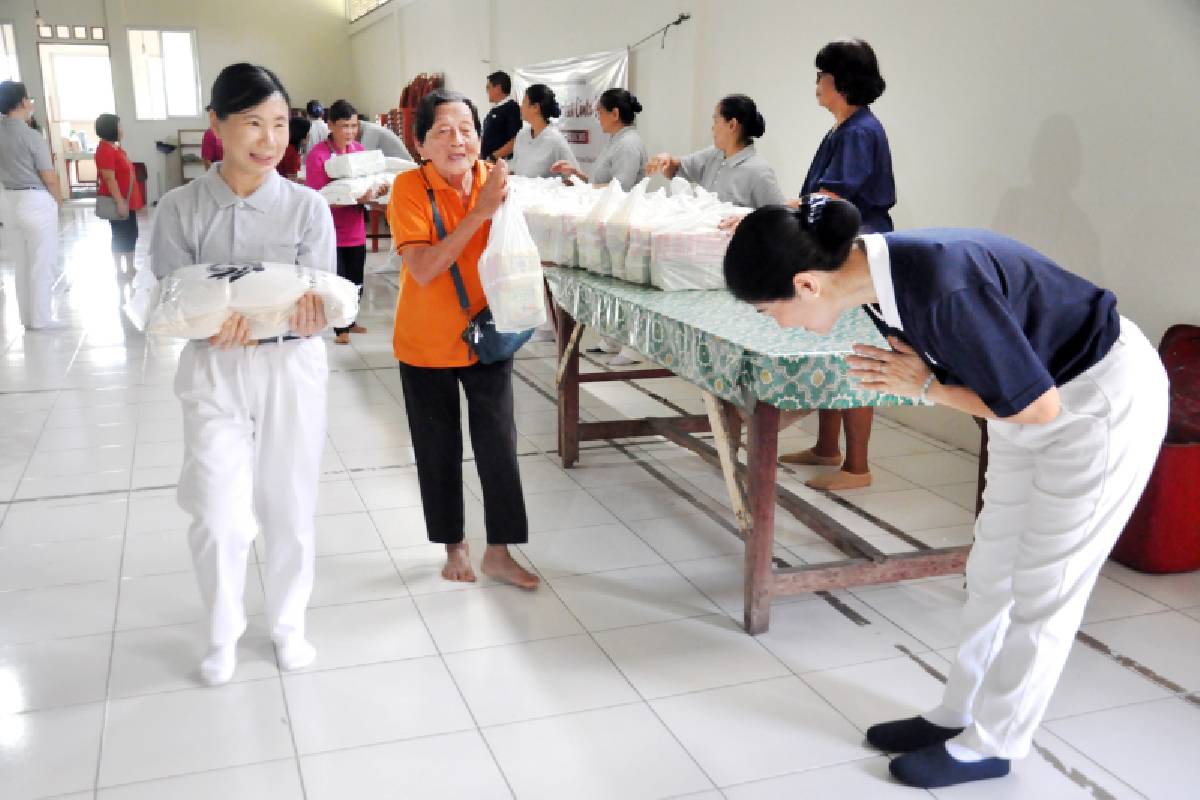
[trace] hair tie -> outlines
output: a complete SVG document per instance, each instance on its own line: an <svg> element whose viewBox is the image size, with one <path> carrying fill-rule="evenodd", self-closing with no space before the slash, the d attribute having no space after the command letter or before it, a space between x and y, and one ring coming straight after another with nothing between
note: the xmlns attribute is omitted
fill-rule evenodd
<svg viewBox="0 0 1200 800"><path fill-rule="evenodd" d="M805 217L806 227L810 229L815 229L823 215L829 198L825 195L817 194L813 194L808 197L806 201L807 209Z"/></svg>

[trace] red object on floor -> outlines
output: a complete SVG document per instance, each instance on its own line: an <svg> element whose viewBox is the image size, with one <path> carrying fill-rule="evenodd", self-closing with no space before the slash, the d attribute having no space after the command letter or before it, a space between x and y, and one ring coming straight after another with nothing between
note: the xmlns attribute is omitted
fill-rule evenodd
<svg viewBox="0 0 1200 800"><path fill-rule="evenodd" d="M1171 383L1171 406L1166 440L1145 491L1112 554L1114 559L1136 570L1151 573L1177 573L1200 569L1200 465L1200 326L1176 325L1167 330L1159 349Z"/></svg>

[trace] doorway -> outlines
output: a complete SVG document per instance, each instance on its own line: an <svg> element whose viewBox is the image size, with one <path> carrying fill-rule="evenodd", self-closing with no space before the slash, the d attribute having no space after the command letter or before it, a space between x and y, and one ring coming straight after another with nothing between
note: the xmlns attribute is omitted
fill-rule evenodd
<svg viewBox="0 0 1200 800"><path fill-rule="evenodd" d="M46 126L52 156L63 196L69 199L94 198L98 176L94 161L94 153L99 142L94 126L95 118L102 113L115 113L115 105L109 47L103 44L75 44L41 43L38 47L47 108L34 111L40 123Z"/></svg>

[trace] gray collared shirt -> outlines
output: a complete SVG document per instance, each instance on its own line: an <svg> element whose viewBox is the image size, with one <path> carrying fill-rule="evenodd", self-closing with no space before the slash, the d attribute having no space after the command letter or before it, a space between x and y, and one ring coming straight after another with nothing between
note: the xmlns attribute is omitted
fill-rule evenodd
<svg viewBox="0 0 1200 800"><path fill-rule="evenodd" d="M149 249L153 273L161 279L180 267L197 264L261 261L300 265L332 272L336 271L335 231L328 205L315 190L284 179L272 168L263 184L249 197L239 199L220 175L220 165L213 165L203 176L164 195L159 202L154 219Z"/></svg>
<svg viewBox="0 0 1200 800"><path fill-rule="evenodd" d="M386 157L400 158L411 161L413 159L402 139L389 129L382 125L360 119L362 134L360 141L363 146L364 150L380 149Z"/></svg>
<svg viewBox="0 0 1200 800"><path fill-rule="evenodd" d="M553 177L551 167L558 161L566 161L578 169L578 163L561 131L552 125L547 125L538 136L534 138L531 125L526 125L516 134L510 167L513 174L525 177Z"/></svg>
<svg viewBox="0 0 1200 800"><path fill-rule="evenodd" d="M728 158L715 145L682 158L677 175L698 184L703 188L717 194L720 200L744 207L754 209L767 205L786 203L785 197L778 184L773 170L765 160L758 156L753 145L749 145Z"/></svg>
<svg viewBox="0 0 1200 800"><path fill-rule="evenodd" d="M644 177L648 157L640 136L634 127L627 126L614 134L593 165L589 179L592 184L599 185L607 184L614 180L619 180L622 188L628 191Z"/></svg>
<svg viewBox="0 0 1200 800"><path fill-rule="evenodd" d="M16 116L0 115L0 182L7 189L45 188L39 172L54 170L46 140L29 126L27 122Z"/></svg>

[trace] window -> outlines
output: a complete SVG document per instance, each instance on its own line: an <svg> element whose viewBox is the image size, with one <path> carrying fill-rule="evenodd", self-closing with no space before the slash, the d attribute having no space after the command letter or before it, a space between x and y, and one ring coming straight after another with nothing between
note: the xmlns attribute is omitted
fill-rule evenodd
<svg viewBox="0 0 1200 800"><path fill-rule="evenodd" d="M0 26L0 80L7 80L20 81L19 70L15 46L13 24L5 23Z"/></svg>
<svg viewBox="0 0 1200 800"><path fill-rule="evenodd" d="M347 0L347 12L350 22L358 20L377 8L386 4L389 0Z"/></svg>
<svg viewBox="0 0 1200 800"><path fill-rule="evenodd" d="M194 31L129 30L129 40L137 119L145 120L200 116L201 110Z"/></svg>

